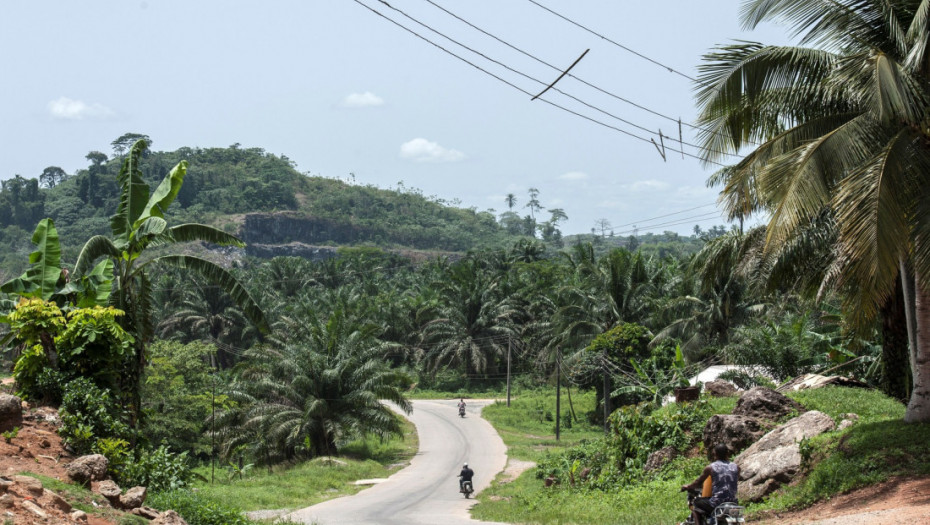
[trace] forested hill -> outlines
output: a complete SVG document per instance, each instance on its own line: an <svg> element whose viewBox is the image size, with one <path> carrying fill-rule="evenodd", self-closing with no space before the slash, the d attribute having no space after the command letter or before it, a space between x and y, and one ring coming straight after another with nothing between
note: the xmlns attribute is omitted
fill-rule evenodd
<svg viewBox="0 0 930 525"><path fill-rule="evenodd" d="M317 247L362 245L405 250L459 252L488 247L510 246L520 238L540 238L556 250L565 244L558 226L567 217L561 209L547 210L531 196L537 207L536 218L509 210L497 217L491 212L456 207L438 198L424 196L419 190L406 188L387 189L301 174L287 157L271 154L260 148L242 149L238 144L225 148L181 148L175 151L147 151L142 166L145 179L153 189L170 170L182 160L188 160L188 172L180 192L168 212L170 223L195 222L210 224L236 234L248 242L252 255L305 255ZM33 247L29 239L39 219L52 217L61 237L64 260L75 261L79 248L93 234L109 234L109 218L117 209L119 193L116 181L126 149L135 140L145 136L129 133L112 142L113 155L94 150L86 155L88 166L71 175L52 165L36 178L18 176L2 181L0 192L0 277L21 272ZM679 256L696 252L703 243L698 237L681 237L666 231L675 238L657 237L654 242L637 243L636 238L609 238L602 235L574 236L570 243L593 242L600 252L619 245L662 256ZM548 221L542 216L551 211Z"/></svg>
<svg viewBox="0 0 930 525"><path fill-rule="evenodd" d="M438 199L426 197L416 190L388 190L319 177L308 176L297 171L287 157L270 154L259 148L242 149L236 145L226 148L182 148L175 151L147 153L143 163L144 177L153 189L178 161L187 160L190 166L182 188L169 213L171 223L198 222L211 224L238 234L252 242L283 243L298 242L323 245L365 245L423 250L459 251L511 243L524 233L503 227L492 213L450 206ZM70 175L55 167L49 167L35 180L18 176L4 181L0 193L0 267L16 272L33 246L28 242L36 223L44 217L53 218L61 236L66 260L74 260L75 252L92 234L109 234L109 218L117 209L119 193L116 180L123 157L94 151L87 155L88 167ZM265 228L251 234L243 229L248 223ZM262 213L249 220L252 213Z"/></svg>

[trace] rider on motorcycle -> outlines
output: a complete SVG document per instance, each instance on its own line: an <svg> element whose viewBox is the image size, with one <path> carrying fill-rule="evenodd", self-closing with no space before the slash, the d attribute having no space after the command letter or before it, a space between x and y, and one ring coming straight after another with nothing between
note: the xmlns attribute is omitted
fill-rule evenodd
<svg viewBox="0 0 930 525"><path fill-rule="evenodd" d="M722 503L727 502L737 503L737 487L739 476L739 468L736 464L729 461L729 448L724 444L718 444L713 448L716 461L706 467L698 478L690 484L681 486L681 491L696 490L701 488L708 477L712 479L711 497L707 498L701 497L693 499L692 522L696 524L705 523L705 516L711 516L715 508Z"/></svg>
<svg viewBox="0 0 930 525"><path fill-rule="evenodd" d="M460 479L460 491L464 492L465 488L464 487L465 482L471 482L475 471L468 467L467 461L463 466L463 467L459 475Z"/></svg>
<svg viewBox="0 0 930 525"><path fill-rule="evenodd" d="M458 410L460 414L463 414L465 410L466 404L464 401L463 397L461 400L460 398L460 402L458 405Z"/></svg>

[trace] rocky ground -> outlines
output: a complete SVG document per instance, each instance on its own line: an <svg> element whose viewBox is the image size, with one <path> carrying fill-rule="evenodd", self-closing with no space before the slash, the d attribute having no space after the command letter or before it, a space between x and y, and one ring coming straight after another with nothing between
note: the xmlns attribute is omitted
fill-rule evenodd
<svg viewBox="0 0 930 525"><path fill-rule="evenodd" d="M867 525L918 524L930 524L930 478L896 478L886 482L838 496L800 511L770 515L757 522L762 525Z"/></svg>
<svg viewBox="0 0 930 525"><path fill-rule="evenodd" d="M0 493L0 519L21 525L56 523L77 523L95 525L115 525L118 519L116 510L112 510L112 518L93 514L75 513L74 504L94 507L93 500L76 501L70 494L58 494L42 486L41 482L28 474L36 474L63 481L68 481L66 465L75 458L64 447L56 431L58 423L57 410L43 407L25 409L23 419L15 436L9 431L0 441ZM96 505L107 505L102 502Z"/></svg>

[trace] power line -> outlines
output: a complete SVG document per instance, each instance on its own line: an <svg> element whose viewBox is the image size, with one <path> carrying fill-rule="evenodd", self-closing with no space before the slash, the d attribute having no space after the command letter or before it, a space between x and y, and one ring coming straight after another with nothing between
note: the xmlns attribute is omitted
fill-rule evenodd
<svg viewBox="0 0 930 525"><path fill-rule="evenodd" d="M544 86L548 86L546 82L535 78L503 63L443 33L413 17L402 10L393 6L384 0L377 0L387 7L413 22L441 37L513 73ZM740 155L723 151L713 150L698 145L673 138L613 114L603 109L578 98L558 88L550 87L555 91L586 107L640 130L661 137L666 137L678 143L692 147L698 150L704 150L726 156L738 157ZM538 59L544 64L558 70L556 67ZM532 100L538 98L537 94ZM569 74L572 78L576 77Z"/></svg>
<svg viewBox="0 0 930 525"><path fill-rule="evenodd" d="M617 226L618 227L634 226L641 223L645 223L656 219L663 218L684 213L706 207L711 206L716 206L718 203L714 202L679 211L642 220L643 221L636 221L629 223Z"/></svg>
<svg viewBox="0 0 930 525"><path fill-rule="evenodd" d="M695 220L699 221L709 219L716 216L719 216L719 212L712 212L710 213L683 218L670 222L648 225L644 227L653 228L675 226L684 224L688 224ZM632 233L640 228L638 228L617 232L614 233L618 234Z"/></svg>
<svg viewBox="0 0 930 525"><path fill-rule="evenodd" d="M535 0L526 0L538 7L588 32L624 50L645 60L693 82L699 83L698 80L669 66L647 56L615 41L575 21L541 4Z"/></svg>
<svg viewBox="0 0 930 525"><path fill-rule="evenodd" d="M635 102L606 90L570 73L567 76L603 94L635 107L639 109L669 121L673 123L680 124L692 129L709 133L716 135L722 135L722 132L708 128L697 126L688 122L683 121L679 118L672 117ZM556 71L561 71L558 67L516 46L477 26L469 21L445 8L431 0L424 0L428 3L472 28L489 37L513 50L546 66ZM726 154L737 156L734 154L726 153Z"/></svg>
<svg viewBox="0 0 930 525"><path fill-rule="evenodd" d="M352 0L380 17L408 32L431 45L488 75L532 98L532 93L464 58L401 24L359 0ZM539 98L540 101L561 110L599 125L647 143L656 144L653 140L648 139L580 113L543 98ZM687 156L708 164L712 164L727 168L727 165L713 161L709 161L698 156L669 146L667 150Z"/></svg>

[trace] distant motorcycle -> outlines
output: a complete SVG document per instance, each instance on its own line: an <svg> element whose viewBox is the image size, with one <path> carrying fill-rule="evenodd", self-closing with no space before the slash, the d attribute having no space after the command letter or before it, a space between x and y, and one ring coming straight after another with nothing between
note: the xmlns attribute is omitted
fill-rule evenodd
<svg viewBox="0 0 930 525"><path fill-rule="evenodd" d="M465 416L465 408L464 406L460 406L458 410L459 416L462 418L466 417Z"/></svg>
<svg viewBox="0 0 930 525"><path fill-rule="evenodd" d="M467 500L474 491L473 488L472 481L468 480L463 482L460 492L464 494L464 495Z"/></svg>

